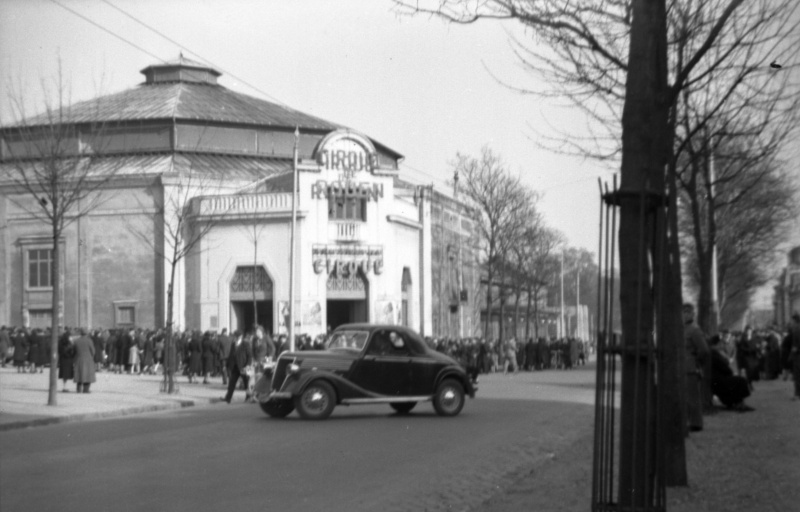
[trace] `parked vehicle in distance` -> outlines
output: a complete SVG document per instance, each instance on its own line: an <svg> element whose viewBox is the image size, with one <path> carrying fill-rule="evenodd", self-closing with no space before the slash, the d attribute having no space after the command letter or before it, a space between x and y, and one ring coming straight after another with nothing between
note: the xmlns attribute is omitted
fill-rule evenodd
<svg viewBox="0 0 800 512"><path fill-rule="evenodd" d="M421 337L409 328L391 325L347 324L339 327L332 333L324 350L289 352L282 353L273 368L266 370L254 387L255 397L263 411L271 417L284 418L296 410L303 419L326 419L337 405L387 404L400 414L407 414L420 402L432 401L436 413L443 416L456 416L461 412L467 395L473 399L477 390L462 367L453 359L428 347Z"/></svg>

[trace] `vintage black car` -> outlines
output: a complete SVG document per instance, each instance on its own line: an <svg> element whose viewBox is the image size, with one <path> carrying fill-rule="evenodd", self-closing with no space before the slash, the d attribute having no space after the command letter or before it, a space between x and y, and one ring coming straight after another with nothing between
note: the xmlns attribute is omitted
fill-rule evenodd
<svg viewBox="0 0 800 512"><path fill-rule="evenodd" d="M282 353L273 368L267 370L254 387L255 397L263 411L271 417L284 418L296 409L301 417L307 419L323 419L328 417L336 405L376 404L381 403L389 404L398 413L405 414L412 410L418 402L431 401L436 412L443 416L455 416L463 409L466 394L474 398L476 388L462 367L453 359L429 348L419 335L409 328L391 325L347 324L339 327L331 334L325 350L289 352Z"/></svg>

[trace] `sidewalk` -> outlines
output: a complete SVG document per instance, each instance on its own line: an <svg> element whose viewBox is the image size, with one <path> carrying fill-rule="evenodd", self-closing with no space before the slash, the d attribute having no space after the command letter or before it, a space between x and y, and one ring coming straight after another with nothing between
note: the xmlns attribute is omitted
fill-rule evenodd
<svg viewBox="0 0 800 512"><path fill-rule="evenodd" d="M49 369L45 368L43 373L17 373L15 367L0 368L0 431L66 422L113 417L215 403L225 394L226 389L223 385L220 377L213 378L208 386L198 383L188 384L186 377L176 376L178 392L174 394L160 393L160 387L163 379L162 375L141 375L115 374L104 371L97 373L97 381L93 383L89 394L76 394L74 382L67 382L68 392L62 392L63 382L58 380L57 406L48 406ZM245 394L237 392L233 400L243 400Z"/></svg>

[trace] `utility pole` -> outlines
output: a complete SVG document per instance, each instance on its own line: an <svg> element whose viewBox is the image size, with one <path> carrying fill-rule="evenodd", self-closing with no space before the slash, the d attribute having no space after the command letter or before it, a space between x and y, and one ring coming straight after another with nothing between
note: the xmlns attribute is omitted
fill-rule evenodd
<svg viewBox="0 0 800 512"><path fill-rule="evenodd" d="M563 248L561 252L560 281L560 331L558 334L559 338L563 338L565 335L565 326L564 303L564 251Z"/></svg>
<svg viewBox="0 0 800 512"><path fill-rule="evenodd" d="M457 252L456 270L457 272L457 285L458 287L456 295L458 311L458 335L461 340L464 336L463 329L463 307L461 303L461 295L463 287L462 268L462 250L460 212L457 212L456 222ZM454 172L454 178L453 193L456 203L458 199L458 186L459 176L457 168ZM458 204L455 205L458 209Z"/></svg>
<svg viewBox="0 0 800 512"><path fill-rule="evenodd" d="M290 279L289 302L289 324L288 328L289 336L289 350L293 352L295 349L295 334L294 330L295 320L295 258L297 205L298 169L298 155L299 133L299 127L296 127L293 154L293 177L292 200L292 215L290 245Z"/></svg>

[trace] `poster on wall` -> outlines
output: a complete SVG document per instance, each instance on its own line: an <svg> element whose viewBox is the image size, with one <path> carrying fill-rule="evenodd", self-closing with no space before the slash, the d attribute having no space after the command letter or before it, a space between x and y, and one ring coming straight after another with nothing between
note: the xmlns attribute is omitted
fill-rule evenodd
<svg viewBox="0 0 800 512"><path fill-rule="evenodd" d="M322 330L322 312L321 303L318 301L303 302L302 315L302 325L305 333L312 332L317 332Z"/></svg>
<svg viewBox="0 0 800 512"><path fill-rule="evenodd" d="M276 334L279 335L289 335L289 330L288 328L290 321L289 301L278 301L278 314ZM295 324L296 334L302 334L302 332L296 330L306 323L300 321L304 319L304 315L301 313L300 302L296 301L296 312Z"/></svg>
<svg viewBox="0 0 800 512"><path fill-rule="evenodd" d="M397 325L401 325L401 309L399 301L376 301L376 317L377 323L384 324Z"/></svg>

